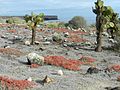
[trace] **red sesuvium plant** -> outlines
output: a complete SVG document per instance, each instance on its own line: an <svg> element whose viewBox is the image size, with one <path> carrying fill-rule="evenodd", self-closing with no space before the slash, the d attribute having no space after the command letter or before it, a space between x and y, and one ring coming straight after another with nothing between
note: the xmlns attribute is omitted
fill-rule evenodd
<svg viewBox="0 0 120 90"><path fill-rule="evenodd" d="M36 84L27 80L18 80L10 79L9 77L5 76L0 76L0 83L2 88L4 88L4 90L7 90L5 89L10 90L24 90L25 89L34 87Z"/></svg>
<svg viewBox="0 0 120 90"><path fill-rule="evenodd" d="M82 56L79 60L84 64L90 64L95 62L96 61L93 57L87 56Z"/></svg>
<svg viewBox="0 0 120 90"><path fill-rule="evenodd" d="M76 35L74 35L70 36L67 40L69 41L78 43L79 42L84 42L88 41L88 40L81 38L80 37Z"/></svg>
<svg viewBox="0 0 120 90"><path fill-rule="evenodd" d="M117 79L117 81L120 81L120 76L118 76Z"/></svg>
<svg viewBox="0 0 120 90"><path fill-rule="evenodd" d="M5 54L10 55L20 56L26 54L17 49L13 48L0 48L0 53L7 55Z"/></svg>
<svg viewBox="0 0 120 90"><path fill-rule="evenodd" d="M41 65L36 64L32 64L31 63L30 68L37 68Z"/></svg>
<svg viewBox="0 0 120 90"><path fill-rule="evenodd" d="M82 36L80 39L79 35L87 35L88 33L87 32L79 31L74 31L62 28L58 29L59 28L53 28L54 31L61 33L62 32L66 33L67 31L70 35L69 39L68 37L67 40L68 41L77 43L80 42L85 42L89 40L87 40L82 38Z"/></svg>
<svg viewBox="0 0 120 90"><path fill-rule="evenodd" d="M4 24L6 23L2 24L4 23L0 23L0 27L5 27L12 26L9 24Z"/></svg>
<svg viewBox="0 0 120 90"><path fill-rule="evenodd" d="M79 66L83 63L81 61L77 60L66 59L65 57L61 56L45 56L45 63L48 64L62 67L66 69L67 69L71 70L76 71L80 70L80 67Z"/></svg>
<svg viewBox="0 0 120 90"><path fill-rule="evenodd" d="M111 69L117 72L120 72L120 65L116 65L118 64L111 66Z"/></svg>
<svg viewBox="0 0 120 90"><path fill-rule="evenodd" d="M6 31L9 33L17 33L17 31L13 29L11 30Z"/></svg>

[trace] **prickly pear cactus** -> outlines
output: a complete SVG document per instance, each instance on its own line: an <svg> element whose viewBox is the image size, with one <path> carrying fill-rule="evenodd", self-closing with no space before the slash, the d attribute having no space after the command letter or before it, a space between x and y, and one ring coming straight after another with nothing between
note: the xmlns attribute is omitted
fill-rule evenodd
<svg viewBox="0 0 120 90"><path fill-rule="evenodd" d="M37 15L33 13L32 12L30 17L30 15L25 15L25 17L24 18L27 23L27 24L30 30L31 28L32 32L32 40L31 44L33 45L35 40L36 34L36 29L37 25L38 25L44 21L44 15L45 14L41 13L38 15Z"/></svg>
<svg viewBox="0 0 120 90"><path fill-rule="evenodd" d="M96 38L97 42L97 46L95 50L99 52L102 51L102 33L104 30L111 29L112 31L113 32L118 30L117 26L118 22L118 16L116 12L115 14L112 8L113 7L108 6L104 6L104 2L101 0L97 0L97 2L95 2L95 10L93 7L93 11L96 15L96 22L97 36L97 40Z"/></svg>

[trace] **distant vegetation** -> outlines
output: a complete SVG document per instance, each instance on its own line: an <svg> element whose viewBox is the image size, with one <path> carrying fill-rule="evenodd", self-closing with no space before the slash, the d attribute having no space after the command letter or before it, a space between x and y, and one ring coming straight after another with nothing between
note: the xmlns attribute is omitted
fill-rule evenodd
<svg viewBox="0 0 120 90"><path fill-rule="evenodd" d="M24 20L18 17L11 17L13 18L8 18L6 21L6 23L13 24L24 24L26 22Z"/></svg>
<svg viewBox="0 0 120 90"><path fill-rule="evenodd" d="M48 22L50 23L46 23L46 27L49 28L58 28L59 26L59 22Z"/></svg>
<svg viewBox="0 0 120 90"><path fill-rule="evenodd" d="M0 23L5 23L7 21L5 19L1 18L0 19Z"/></svg>

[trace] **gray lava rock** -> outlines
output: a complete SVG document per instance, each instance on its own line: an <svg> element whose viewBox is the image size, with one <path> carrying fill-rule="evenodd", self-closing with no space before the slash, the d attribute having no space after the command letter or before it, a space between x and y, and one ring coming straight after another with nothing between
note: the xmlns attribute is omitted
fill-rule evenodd
<svg viewBox="0 0 120 90"><path fill-rule="evenodd" d="M116 87L112 88L111 87L107 87L104 89L111 90L120 90L120 87Z"/></svg>
<svg viewBox="0 0 120 90"><path fill-rule="evenodd" d="M33 42L37 45L39 45L41 43L38 41Z"/></svg>
<svg viewBox="0 0 120 90"><path fill-rule="evenodd" d="M94 67L90 67L89 69L88 67L87 74L98 73L100 70L98 68Z"/></svg>
<svg viewBox="0 0 120 90"><path fill-rule="evenodd" d="M69 37L70 34L67 32L65 34L64 32L64 37Z"/></svg>
<svg viewBox="0 0 120 90"><path fill-rule="evenodd" d="M8 39L8 37L4 35L2 35L1 38Z"/></svg>

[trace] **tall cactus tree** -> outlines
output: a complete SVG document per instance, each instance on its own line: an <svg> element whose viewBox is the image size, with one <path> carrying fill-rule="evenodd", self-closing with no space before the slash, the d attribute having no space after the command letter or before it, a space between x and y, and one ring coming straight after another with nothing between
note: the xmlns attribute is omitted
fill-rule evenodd
<svg viewBox="0 0 120 90"><path fill-rule="evenodd" d="M38 25L44 21L44 15L45 14L41 13L38 15L37 15L32 12L30 17L30 15L25 15L25 17L24 18L27 23L27 24L32 31L32 38L31 45L33 45L35 41L36 34L36 30L37 26Z"/></svg>
<svg viewBox="0 0 120 90"><path fill-rule="evenodd" d="M118 17L117 13L114 13L113 9L109 6L104 6L104 2L101 0L97 0L97 2L95 2L95 10L93 7L93 11L96 15L96 22L97 36L97 40L96 38L97 42L97 48L96 46L95 51L100 52L102 51L102 34L104 30L111 29L112 31L113 32L118 29L117 26L116 20L117 21L118 21Z"/></svg>
<svg viewBox="0 0 120 90"><path fill-rule="evenodd" d="M99 0L96 1L98 2L95 2L95 8L97 8L92 11L96 14L97 14L96 18L96 22L97 36L97 46L96 51L102 51L102 47L101 49L102 43L102 33L103 29L102 26L102 22L103 22L101 18L102 18L103 6L104 8L103 3L103 1Z"/></svg>

